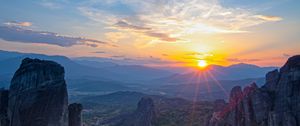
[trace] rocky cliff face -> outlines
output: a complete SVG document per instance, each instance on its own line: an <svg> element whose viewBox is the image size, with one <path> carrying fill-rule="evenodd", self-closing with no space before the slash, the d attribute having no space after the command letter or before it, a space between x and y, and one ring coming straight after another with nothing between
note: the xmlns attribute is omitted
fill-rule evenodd
<svg viewBox="0 0 300 126"><path fill-rule="evenodd" d="M155 110L154 103L152 99L148 97L144 97L139 101L137 110L129 117L124 119L121 123L122 124L117 124L120 126L155 126L156 115Z"/></svg>
<svg viewBox="0 0 300 126"><path fill-rule="evenodd" d="M10 87L8 105L8 113L10 121L10 126L59 126L66 125L66 119L68 100L66 85L64 78L64 68L60 65L56 63L51 61L47 61L36 59L31 59L27 58L23 60L21 65L14 75Z"/></svg>
<svg viewBox="0 0 300 126"><path fill-rule="evenodd" d="M281 71L275 70L267 73L266 78L266 83L263 87L259 88L254 84L244 88L243 92L241 87L237 86L232 89L229 102L222 110L215 111L208 125L211 126L300 126L300 56L292 56L287 62L280 70Z"/></svg>

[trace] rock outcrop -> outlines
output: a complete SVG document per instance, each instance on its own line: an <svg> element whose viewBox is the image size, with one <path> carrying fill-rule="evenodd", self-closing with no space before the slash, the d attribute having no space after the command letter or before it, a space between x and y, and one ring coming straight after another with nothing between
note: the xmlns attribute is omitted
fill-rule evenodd
<svg viewBox="0 0 300 126"><path fill-rule="evenodd" d="M231 92L229 103L221 110L216 110L213 115L208 125L211 126L300 126L300 56L292 56L287 62L280 70L281 71L275 70L270 72L266 74L266 84L260 88L253 84L247 87L242 91L239 86L233 88Z"/></svg>
<svg viewBox="0 0 300 126"><path fill-rule="evenodd" d="M69 126L82 126L81 123L82 125L81 118L81 112L83 108L81 104L77 103L72 103L74 104L70 104L68 107L69 112L68 117L69 119L68 123L69 121Z"/></svg>
<svg viewBox="0 0 300 126"><path fill-rule="evenodd" d="M151 98L147 97L144 97L139 101L138 106L135 112L127 118L126 118L121 122L122 123L117 125L121 126L155 126L156 116L154 104L154 102Z"/></svg>
<svg viewBox="0 0 300 126"><path fill-rule="evenodd" d="M0 126L9 126L9 121L7 113L8 107L8 97L9 91L4 89L0 89Z"/></svg>
<svg viewBox="0 0 300 126"><path fill-rule="evenodd" d="M66 84L64 78L64 68L60 65L54 62L44 60L24 58L20 67L13 76L10 87L8 105L8 114L10 122L10 126L62 126L67 124L67 116L68 98Z"/></svg>

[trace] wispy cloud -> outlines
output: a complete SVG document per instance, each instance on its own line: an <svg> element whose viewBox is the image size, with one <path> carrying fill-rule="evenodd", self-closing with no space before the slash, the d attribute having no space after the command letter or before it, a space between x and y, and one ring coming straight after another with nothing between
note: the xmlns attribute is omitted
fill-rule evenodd
<svg viewBox="0 0 300 126"><path fill-rule="evenodd" d="M145 32L145 34L152 37L159 38L159 40L169 42L176 42L181 39L178 38L172 37L169 37L171 36L165 33L154 32L148 31L150 32Z"/></svg>
<svg viewBox="0 0 300 126"><path fill-rule="evenodd" d="M57 2L45 0L39 3L39 4L44 7L51 9L60 9L64 6L63 5Z"/></svg>
<svg viewBox="0 0 300 126"><path fill-rule="evenodd" d="M256 17L263 20L268 21L278 21L282 20L282 18L277 16L273 16L259 15L254 16Z"/></svg>
<svg viewBox="0 0 300 126"><path fill-rule="evenodd" d="M90 53L102 54L107 53L103 51L94 51L96 52L92 52Z"/></svg>
<svg viewBox="0 0 300 126"><path fill-rule="evenodd" d="M10 22L5 22L4 25L8 26L21 27L27 27L32 26L32 23L30 22L22 22L12 21L8 21Z"/></svg>
<svg viewBox="0 0 300 126"><path fill-rule="evenodd" d="M105 34L105 38L110 41L115 42L119 42L120 40L128 38L128 35L126 33L120 32L108 32L106 33Z"/></svg>
<svg viewBox="0 0 300 126"><path fill-rule="evenodd" d="M125 58L127 56L121 55L115 55L111 56L111 58Z"/></svg>
<svg viewBox="0 0 300 126"><path fill-rule="evenodd" d="M178 38L172 37L171 38L169 34L155 31L154 29L142 26L139 26L130 24L127 22L123 20L124 21L119 21L115 24L114 25L112 28L122 31L126 31L138 33L149 37L156 38L159 40L169 42L175 42L180 39Z"/></svg>
<svg viewBox="0 0 300 126"><path fill-rule="evenodd" d="M244 62L244 63L255 62L262 61L262 59L254 59L256 58L252 59L247 59L233 58L228 58L227 61L232 62L239 62L237 63Z"/></svg>
<svg viewBox="0 0 300 126"><path fill-rule="evenodd" d="M28 29L26 29L22 27L15 27L18 26L31 26L31 23L23 22L17 22L11 23L13 22L7 22L5 26L0 26L0 39L13 42L33 43L41 43L55 45L65 47L69 47L75 45L84 45L92 47L97 47L99 44L110 45L106 42L105 42L93 39L78 37L65 36L57 34L58 33L40 31L36 31Z"/></svg>
<svg viewBox="0 0 300 126"><path fill-rule="evenodd" d="M144 27L142 26L138 26L130 24L125 21L119 21L114 25L117 27L126 29L135 30L143 30L148 31L146 30L151 30L151 28Z"/></svg>
<svg viewBox="0 0 300 126"><path fill-rule="evenodd" d="M284 53L281 55L285 58L288 58L292 56L286 53Z"/></svg>

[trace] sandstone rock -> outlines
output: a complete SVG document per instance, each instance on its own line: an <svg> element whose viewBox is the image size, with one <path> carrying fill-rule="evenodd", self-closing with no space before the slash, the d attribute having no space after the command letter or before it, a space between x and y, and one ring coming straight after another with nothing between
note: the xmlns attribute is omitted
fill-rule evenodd
<svg viewBox="0 0 300 126"><path fill-rule="evenodd" d="M81 117L82 105L78 103L72 103L74 104L70 104L68 108L69 112L68 116L69 120L69 126L81 126Z"/></svg>
<svg viewBox="0 0 300 126"><path fill-rule="evenodd" d="M64 68L60 65L54 62L36 59L25 58L22 62L21 66L15 73L11 82L9 95L8 108L8 113L10 121L10 126L61 126L66 125L68 98L65 80L64 79Z"/></svg>

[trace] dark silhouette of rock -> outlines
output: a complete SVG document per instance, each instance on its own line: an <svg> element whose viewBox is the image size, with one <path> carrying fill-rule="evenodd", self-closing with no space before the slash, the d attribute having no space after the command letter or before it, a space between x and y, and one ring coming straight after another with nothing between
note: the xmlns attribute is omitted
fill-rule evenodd
<svg viewBox="0 0 300 126"><path fill-rule="evenodd" d="M4 89L0 89L0 126L9 126L9 121L7 113L8 105L8 97L9 91Z"/></svg>
<svg viewBox="0 0 300 126"><path fill-rule="evenodd" d="M240 87L234 87L231 92L229 103L220 111L214 112L214 113L208 125L211 126L277 126L300 126L300 56L299 56L294 56L288 59L287 63L279 70L281 71L275 70L267 73L266 78L266 84L260 88L253 84L247 87L246 86L242 92Z"/></svg>
<svg viewBox="0 0 300 126"><path fill-rule="evenodd" d="M154 103L152 99L148 97L144 97L139 101L138 106L135 112L127 118L122 121L120 125L119 123L118 126L155 126L156 122L156 115L155 110Z"/></svg>
<svg viewBox="0 0 300 126"><path fill-rule="evenodd" d="M272 71L271 71L266 74L266 84L262 87L269 89L267 90L274 91L276 88L276 84L277 84L279 80L279 76L280 74L278 70L277 69Z"/></svg>
<svg viewBox="0 0 300 126"><path fill-rule="evenodd" d="M72 103L74 104L70 104L68 107L69 112L68 116L69 120L69 126L81 126L81 113L82 109L83 109L81 104L77 103Z"/></svg>
<svg viewBox="0 0 300 126"><path fill-rule="evenodd" d="M274 107L270 114L271 119L269 123L274 124L274 126L282 126L280 125L289 126L293 126L300 125L300 55L296 56L294 56L288 59L287 63L280 69L280 77L278 82L276 86L274 97L275 97L274 103Z"/></svg>
<svg viewBox="0 0 300 126"><path fill-rule="evenodd" d="M64 78L64 68L60 65L54 62L44 60L24 58L19 68L14 75L11 81L10 89L9 94L8 109L8 113L10 121L10 126L65 126L67 123L66 116L67 118L68 97L67 93L66 84Z"/></svg>

